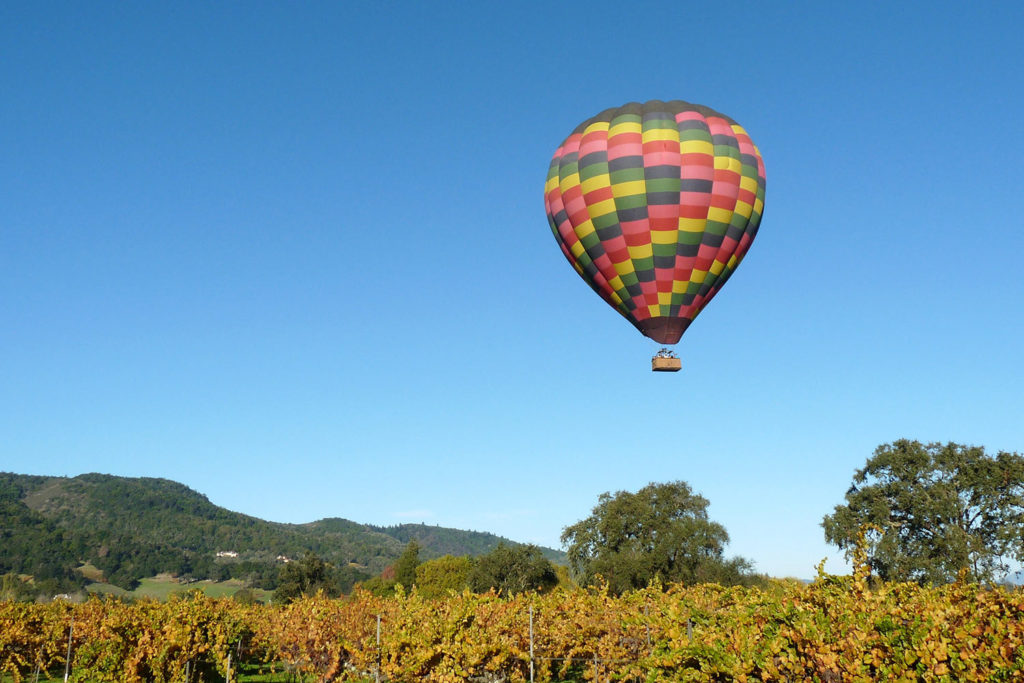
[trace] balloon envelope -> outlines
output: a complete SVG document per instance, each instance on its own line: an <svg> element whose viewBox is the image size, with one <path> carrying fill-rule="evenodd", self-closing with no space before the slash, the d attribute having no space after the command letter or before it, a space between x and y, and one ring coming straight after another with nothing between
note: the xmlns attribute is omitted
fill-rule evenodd
<svg viewBox="0 0 1024 683"><path fill-rule="evenodd" d="M566 258L589 285L645 335L663 344L674 344L733 273L754 240L761 219L765 193L765 170L761 155L743 128L730 118L707 107L680 101L632 103L605 111L584 122L558 147L551 161L545 189L545 202L550 226Z"/></svg>

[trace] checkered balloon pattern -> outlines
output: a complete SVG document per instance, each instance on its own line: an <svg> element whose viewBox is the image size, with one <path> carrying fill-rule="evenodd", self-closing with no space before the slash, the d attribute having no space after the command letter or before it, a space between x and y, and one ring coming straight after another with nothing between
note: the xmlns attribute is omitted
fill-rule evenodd
<svg viewBox="0 0 1024 683"><path fill-rule="evenodd" d="M559 147L552 158L545 189L545 204L551 229L565 256L583 279L603 298L647 336L663 344L676 344L692 321L725 284L747 252L757 232L763 210L765 191L765 169L760 153L742 127L730 118L703 106L680 101L650 101L609 109L581 124Z"/></svg>

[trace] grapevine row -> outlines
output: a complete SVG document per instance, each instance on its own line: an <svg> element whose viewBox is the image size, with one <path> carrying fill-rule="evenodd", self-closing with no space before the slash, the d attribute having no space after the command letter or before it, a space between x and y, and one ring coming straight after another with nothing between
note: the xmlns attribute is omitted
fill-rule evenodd
<svg viewBox="0 0 1024 683"><path fill-rule="evenodd" d="M780 581L767 588L723 588L715 585L654 587L615 598L602 591L562 591L506 597L465 593L431 600L414 591L383 599L362 591L341 600L310 596L285 606L248 605L192 594L163 603L152 601L129 603L97 597L78 605L56 602L48 604L0 603L0 670L20 683L37 670L64 671L70 639L70 680L123 682L222 681L239 664L287 670L306 681L372 680L376 673L391 681L530 680L532 620L534 679L681 681L856 680L1024 680L1024 592L960 583L938 587L891 583L870 589L857 577L821 577L812 586Z"/></svg>

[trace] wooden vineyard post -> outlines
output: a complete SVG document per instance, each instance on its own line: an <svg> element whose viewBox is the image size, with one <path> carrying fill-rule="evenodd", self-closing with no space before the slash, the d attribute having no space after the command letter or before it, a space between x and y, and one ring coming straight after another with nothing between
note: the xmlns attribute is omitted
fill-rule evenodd
<svg viewBox="0 0 1024 683"><path fill-rule="evenodd" d="M533 683L534 679L534 633L533 610L533 606L532 603L529 607L529 625L530 647L530 660L529 664L530 670L530 682Z"/></svg>
<svg viewBox="0 0 1024 683"><path fill-rule="evenodd" d="M64 677L64 683L67 683L69 679L71 655L72 649L72 641L74 621L74 615L72 612L69 630L68 645L67 650L66 663Z"/></svg>
<svg viewBox="0 0 1024 683"><path fill-rule="evenodd" d="M377 657L375 672L375 679L376 683L380 683L381 678L380 674L381 656L381 617L378 613L376 616L376 635Z"/></svg>

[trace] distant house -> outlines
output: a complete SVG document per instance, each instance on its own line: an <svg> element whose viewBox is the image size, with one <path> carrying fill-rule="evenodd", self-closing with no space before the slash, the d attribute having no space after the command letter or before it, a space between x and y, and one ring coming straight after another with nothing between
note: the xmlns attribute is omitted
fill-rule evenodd
<svg viewBox="0 0 1024 683"><path fill-rule="evenodd" d="M284 555L277 555L276 560L281 562L288 563L292 561L291 559Z"/></svg>
<svg viewBox="0 0 1024 683"><path fill-rule="evenodd" d="M216 557L238 558L238 552L234 551L219 551L216 553Z"/></svg>

